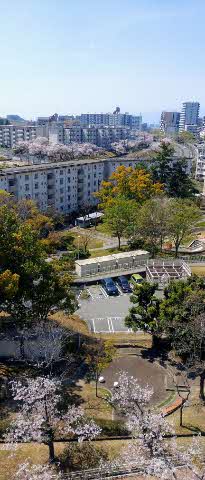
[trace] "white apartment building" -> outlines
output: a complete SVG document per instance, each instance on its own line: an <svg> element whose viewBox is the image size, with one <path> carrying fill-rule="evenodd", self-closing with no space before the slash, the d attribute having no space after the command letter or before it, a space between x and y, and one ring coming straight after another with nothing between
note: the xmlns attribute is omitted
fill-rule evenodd
<svg viewBox="0 0 205 480"><path fill-rule="evenodd" d="M174 133L178 132L179 128L180 114L179 112L169 112L163 111L161 115L161 119L160 128L163 133L173 134Z"/></svg>
<svg viewBox="0 0 205 480"><path fill-rule="evenodd" d="M188 127L189 126L198 126L200 103L198 102L184 102L182 106L182 110L180 116L179 128L179 132L186 131L190 131Z"/></svg>
<svg viewBox="0 0 205 480"><path fill-rule="evenodd" d="M52 126L49 130L49 143L63 144L67 145L73 143L89 143L94 144L100 147L109 148L112 143L117 142L121 140L129 139L134 130L129 127L105 127L107 126L98 127L94 126L86 127L75 126L71 127L66 127L62 125Z"/></svg>
<svg viewBox="0 0 205 480"><path fill-rule="evenodd" d="M40 133L40 130L38 133L38 127L34 126L26 126L18 125L20 126L12 125L0 125L0 146L4 147L13 148L18 142L23 140L24 141L34 140Z"/></svg>
<svg viewBox="0 0 205 480"><path fill-rule="evenodd" d="M132 128L134 128L138 130L141 130L142 120L142 116L140 115L131 115L128 113L97 113L93 114L87 113L89 114L81 114L80 118L80 122L81 126L92 126L90 125L99 126L128 126Z"/></svg>
<svg viewBox="0 0 205 480"><path fill-rule="evenodd" d="M25 198L32 199L37 202L39 208L43 211L50 207L65 214L76 211L84 204L96 205L97 201L93 195L94 192L98 191L101 183L103 179L107 179L110 175L119 165L134 166L139 162L139 159L133 160L127 160L123 158L116 158L103 160L99 159L92 160L90 159L74 161L23 166L19 167L4 168L0 169L0 188L16 196L18 200Z"/></svg>
<svg viewBox="0 0 205 480"><path fill-rule="evenodd" d="M205 143L201 144L199 144L197 150L196 148L197 154L196 167L196 171L195 175L196 179L201 180L205 180Z"/></svg>

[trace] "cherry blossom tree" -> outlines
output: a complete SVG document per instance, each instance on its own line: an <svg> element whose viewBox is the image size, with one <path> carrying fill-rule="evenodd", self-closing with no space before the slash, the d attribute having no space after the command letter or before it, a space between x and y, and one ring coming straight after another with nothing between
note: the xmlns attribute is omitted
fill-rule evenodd
<svg viewBox="0 0 205 480"><path fill-rule="evenodd" d="M49 465L30 465L29 462L25 462L24 464L20 465L20 466L15 474L14 480L62 480L62 474L59 472L53 467Z"/></svg>
<svg viewBox="0 0 205 480"><path fill-rule="evenodd" d="M33 156L37 158L41 161L49 161L54 162L67 161L84 157L95 157L100 155L104 153L104 149L93 144L87 143L82 144L76 143L72 143L68 145L60 144L49 144L48 139L39 137L32 141L22 141L17 144L14 150L16 154Z"/></svg>
<svg viewBox="0 0 205 480"><path fill-rule="evenodd" d="M53 368L63 362L67 374L67 368L74 360L72 355L69 351L69 343L73 341L75 335L73 331L69 331L56 323L51 321L44 321L19 328L17 328L15 339L18 339L20 343L20 349L21 359L33 364L39 369L43 369L49 375L53 374Z"/></svg>
<svg viewBox="0 0 205 480"><path fill-rule="evenodd" d="M35 441L47 445L49 449L49 462L55 461L54 442L55 433L63 435L75 435L79 441L94 439L101 431L99 427L91 420L87 420L82 409L74 406L69 406L66 413L61 413L59 406L61 398L60 391L62 387L61 382L47 377L38 377L35 379L28 378L25 383L18 381L13 381L12 386L13 398L19 405L19 410L9 429L5 435L5 441L13 443Z"/></svg>
<svg viewBox="0 0 205 480"><path fill-rule="evenodd" d="M121 456L118 465L122 464L131 469L139 467L144 475L150 475L165 480L170 480L177 479L177 473L180 467L186 468L189 471L191 480L201 479L205 478L202 474L195 469L192 463L192 458L197 455L200 459L200 448L199 441L195 439L188 450L182 451L177 444L174 435L174 430L161 413L159 413L155 410L150 410L149 404L153 394L153 389L148 386L144 387L140 386L136 378L128 376L127 372L122 372L119 376L119 387L112 393L111 403L126 419L127 426L132 435L133 439L129 446Z"/></svg>

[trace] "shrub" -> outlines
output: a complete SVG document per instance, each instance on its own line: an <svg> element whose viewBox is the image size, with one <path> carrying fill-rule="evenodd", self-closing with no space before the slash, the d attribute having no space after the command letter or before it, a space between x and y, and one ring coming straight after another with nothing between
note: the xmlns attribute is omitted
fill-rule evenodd
<svg viewBox="0 0 205 480"><path fill-rule="evenodd" d="M91 468L95 468L99 466L101 460L108 461L108 456L103 447L96 446L92 443L88 442L83 442L83 444L75 443L70 443L65 449L59 459L61 467L63 471L84 470Z"/></svg>
<svg viewBox="0 0 205 480"><path fill-rule="evenodd" d="M101 436L125 436L129 434L129 432L125 424L122 420L111 420L99 419L95 419L96 422L101 428L102 429Z"/></svg>

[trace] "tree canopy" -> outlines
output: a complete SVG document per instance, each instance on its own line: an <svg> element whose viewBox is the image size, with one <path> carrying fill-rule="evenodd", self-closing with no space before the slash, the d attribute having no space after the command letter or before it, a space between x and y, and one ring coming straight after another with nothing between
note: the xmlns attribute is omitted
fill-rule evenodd
<svg viewBox="0 0 205 480"><path fill-rule="evenodd" d="M152 160L152 164L151 169L153 176L154 181L162 183L164 187L166 194L170 197L188 198L193 196L195 189L191 180L187 172L187 163L185 159L174 158L174 149L172 145L166 142L162 142L159 151L156 152Z"/></svg>
<svg viewBox="0 0 205 480"><path fill-rule="evenodd" d="M44 248L40 238L42 225L40 221L38 224L38 210L35 220L30 222L30 208L33 206L28 201L28 205L24 202L23 208L24 214L22 214L22 203L13 204L13 199L5 195L5 202L0 195L1 202L0 209L0 306L1 310L12 315L16 322L45 320L53 307L63 308L73 313L75 306L75 301L70 289L70 278L67 274L59 275L52 264L47 262Z"/></svg>
<svg viewBox="0 0 205 480"><path fill-rule="evenodd" d="M99 199L100 205L103 209L104 208L113 204L114 199L120 196L126 199L132 200L132 199L141 204L144 201L155 195L159 195L163 190L163 185L159 182L153 183L152 174L145 170L141 168L136 168L131 167L119 166L111 175L108 181L103 181L101 184L101 189L94 195Z"/></svg>
<svg viewBox="0 0 205 480"><path fill-rule="evenodd" d="M118 244L119 250L121 247L121 237L124 236L126 237L132 233L133 233L135 227L137 214L137 203L133 200L127 200L122 197L118 197L113 200L112 204L108 206L105 210L105 214L103 220L103 222L110 233L118 238Z"/></svg>

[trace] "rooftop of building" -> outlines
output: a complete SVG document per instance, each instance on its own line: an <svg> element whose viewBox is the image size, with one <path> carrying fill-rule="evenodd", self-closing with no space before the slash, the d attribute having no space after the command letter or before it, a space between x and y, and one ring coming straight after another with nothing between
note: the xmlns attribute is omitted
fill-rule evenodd
<svg viewBox="0 0 205 480"><path fill-rule="evenodd" d="M82 166L86 164L98 164L104 162L112 162L120 164L122 162L126 162L138 160L139 162L149 160L153 157L153 153L160 147L160 142L154 142L149 148L135 152L131 152L126 155L119 156L114 156L111 152L106 155L104 154L99 157L94 157L90 158L82 157L81 159L61 161L55 162L52 161L50 162L30 164L30 159L23 158L23 160L14 156L12 160L5 160L4 165L0 166L0 174L3 175L19 173L20 168L22 172L30 172L38 170L47 170L57 168L55 169L77 166ZM175 150L174 158L184 158L189 159L194 157L196 148L192 145L180 145L173 141L173 146Z"/></svg>
<svg viewBox="0 0 205 480"><path fill-rule="evenodd" d="M136 251L122 252L117 254L113 254L104 256L91 258L80 260L76 260L75 263L80 266L85 265L89 265L99 263L107 262L112 260L116 260L116 261L124 258L128 258L132 257L136 258L137 257L141 257L145 255L146 255L148 259L149 253L148 251L140 250L134 250Z"/></svg>

